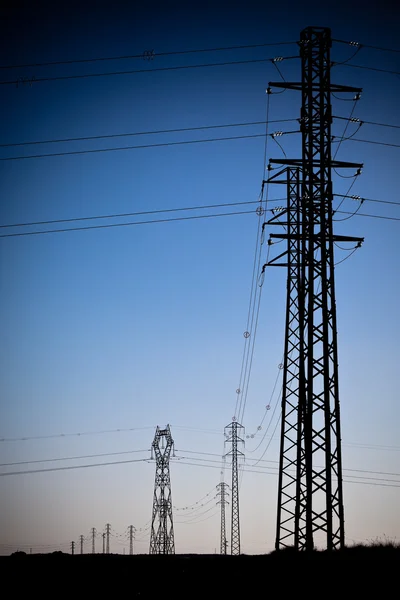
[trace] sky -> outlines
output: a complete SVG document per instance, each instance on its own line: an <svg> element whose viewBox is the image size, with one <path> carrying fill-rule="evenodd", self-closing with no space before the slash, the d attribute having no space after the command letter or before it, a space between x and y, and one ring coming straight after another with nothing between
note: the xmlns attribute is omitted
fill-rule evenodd
<svg viewBox="0 0 400 600"><path fill-rule="evenodd" d="M399 155L400 48L398 42L399 10L384 2L349 2L321 7L321 3L164 2L133 7L124 2L69 3L17 2L1 10L1 51L0 98L3 121L0 137L0 324L3 340L0 351L0 552L68 550L84 536L84 552L91 552L91 530L96 529L96 550L101 552L106 523L111 525L110 551L129 552L128 526L136 528L135 553L148 553L155 470L150 451L156 428L169 424L176 449L170 465L176 553L215 553L220 549L220 511L216 487L222 478L230 484L230 471L223 429L239 416L237 405L243 359L252 356L240 413L245 457L240 477L241 552L251 555L271 552L275 540L279 443L279 410L285 326L286 270L266 268L263 283L259 278L269 247L257 237L261 225L273 213L255 214L269 158L301 157L299 92L266 95L269 82L301 80L297 41L305 26L331 27L333 56L332 81L364 89L357 103L351 93L333 98L333 130L336 159L364 164L360 177L343 170L333 173L334 194L354 194L369 200L335 198L337 234L364 237L364 245L352 254L349 243L335 249L346 543L399 538L400 456L398 386L399 204L396 169ZM256 334L246 341L253 280L260 300ZM267 210L283 204L284 187L269 185ZM83 59L137 56L87 63ZM230 503L226 512L228 542L230 538ZM272 245L269 258L281 251ZM364 123L348 122L350 115ZM291 57L273 64L275 57Z"/></svg>

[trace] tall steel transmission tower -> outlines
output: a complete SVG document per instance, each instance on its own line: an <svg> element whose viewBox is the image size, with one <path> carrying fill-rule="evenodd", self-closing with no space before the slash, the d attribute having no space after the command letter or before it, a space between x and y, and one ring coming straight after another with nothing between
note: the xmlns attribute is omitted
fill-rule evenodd
<svg viewBox="0 0 400 600"><path fill-rule="evenodd" d="M364 239L333 235L333 197L331 175L332 168L350 168L360 170L363 164L335 161L331 155L331 93L350 92L359 94L362 89L330 83L331 61L330 57L331 37L330 29L309 27L301 31L300 52L302 71L301 83L288 82L268 83L273 86L301 91L302 101L301 113L302 159L269 160L285 167L267 181L287 184L287 207L267 223L285 225L285 233L271 234L271 238L287 239L287 250L269 262L270 266L287 266L288 273L285 347L283 379L281 436L276 543L276 549L291 546L299 550L313 550L315 534L322 539L327 550L344 547L344 517L338 371L336 311L334 270L334 242L353 242L360 245Z"/></svg>
<svg viewBox="0 0 400 600"><path fill-rule="evenodd" d="M95 528L93 527L91 531L92 537L92 554L95 554L95 543L96 533L97 533Z"/></svg>
<svg viewBox="0 0 400 600"><path fill-rule="evenodd" d="M228 486L226 483L222 482L217 485L218 492L216 496L220 496L220 500L216 503L221 505L221 526L220 549L220 555L226 555L227 551L227 547L228 543L226 537L226 530L225 509L225 505L228 504L226 497L228 493L226 489Z"/></svg>
<svg viewBox="0 0 400 600"><path fill-rule="evenodd" d="M134 539L136 531L136 528L132 525L130 525L129 528L129 539L130 545L129 554L132 555L134 554Z"/></svg>
<svg viewBox="0 0 400 600"><path fill-rule="evenodd" d="M171 487L169 463L171 452L173 449L174 442L171 435L169 425L163 430L157 427L154 439L152 445L152 456L154 451L156 462L155 484L154 491L150 545L150 554L175 554L173 523Z"/></svg>
<svg viewBox="0 0 400 600"><path fill-rule="evenodd" d="M239 431L245 428L241 425L233 418L232 423L225 427L225 431L226 443L232 443L231 449L225 456L232 456L232 469L231 500L232 504L231 511L231 555L240 555L240 529L239 506L239 489L238 466L238 457L245 455L238 448L238 443L244 443L244 441L239 435Z"/></svg>

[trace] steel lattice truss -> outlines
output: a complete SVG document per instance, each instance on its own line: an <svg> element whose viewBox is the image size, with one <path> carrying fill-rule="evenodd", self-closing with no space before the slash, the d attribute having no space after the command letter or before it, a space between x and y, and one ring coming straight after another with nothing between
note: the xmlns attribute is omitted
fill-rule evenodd
<svg viewBox="0 0 400 600"><path fill-rule="evenodd" d="M225 509L225 505L229 503L226 499L226 496L228 493L226 489L228 487L226 483L222 482L217 485L217 487L219 490L217 494L221 499L216 503L221 505L221 525L220 548L220 554L226 555L227 547L226 530Z"/></svg>
<svg viewBox="0 0 400 600"><path fill-rule="evenodd" d="M232 501L231 524L231 555L240 555L240 530L239 507L239 493L238 470L238 456L243 456L242 452L238 450L238 443L244 443L243 439L239 437L238 432L240 430L244 430L243 426L234 420L231 424L225 427L226 442L232 444L231 449L226 455L232 457L232 482L231 487Z"/></svg>
<svg viewBox="0 0 400 600"><path fill-rule="evenodd" d="M302 95L301 119L302 145L302 159L271 160L270 162L288 166L268 181L285 183L277 178L285 172L288 191L287 209L270 220L269 224L284 224L287 232L270 236L287 240L287 250L267 264L286 266L288 270L286 326L283 383L281 441L278 498L276 549L293 545L298 550L313 548L316 533L320 544L330 550L344 547L344 522L337 345L336 310L334 275L334 242L339 240L361 242L360 238L333 235L331 168L336 167L362 168L360 164L338 162L331 159L331 109L330 96L332 91L361 92L359 88L336 85L330 83L330 30L326 28L307 28L301 32L300 51L302 67L302 83L279 82L268 85L300 90ZM285 256L288 262L278 262Z"/></svg>
<svg viewBox="0 0 400 600"><path fill-rule="evenodd" d="M169 425L163 431L157 427L154 439L152 445L156 461L156 470L153 503L151 532L150 545L150 554L175 554L172 507L172 503L169 461L174 442L171 435Z"/></svg>

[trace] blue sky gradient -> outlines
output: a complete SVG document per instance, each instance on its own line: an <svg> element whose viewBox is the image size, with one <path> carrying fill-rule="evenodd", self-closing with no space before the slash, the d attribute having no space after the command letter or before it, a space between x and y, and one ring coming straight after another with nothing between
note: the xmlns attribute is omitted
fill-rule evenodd
<svg viewBox="0 0 400 600"><path fill-rule="evenodd" d="M1 331L0 441L0 555L18 548L63 549L96 526L98 551L106 522L112 525L111 551L128 552L126 529L131 524L138 528L135 552L148 552L155 463L148 460L156 426L170 425L177 452L171 467L176 552L218 552L220 525L216 494L224 448L223 430L235 414L259 217L249 214L37 235L0 238ZM0 148L0 235L66 228L255 210L253 205L13 228L4 225L253 201L258 200L268 158L283 158L282 150L269 134L265 161L265 125ZM200 49L297 41L304 26L329 26L335 39L398 50L399 10L385 2L337 2L332 10L314 3L265 6L261 3L167 3L129 8L122 2L74 4L16 3L2 10L2 66L141 54L154 49L155 58L2 69L1 81L173 67L298 55L297 44L164 56L160 53ZM336 269L346 531L347 543L382 538L399 539L400 453L398 387L399 206L365 200L358 213L391 218L350 217L359 204L346 198L337 215L336 234L365 237L365 244ZM265 121L268 82L282 80L272 61L243 64L0 85L3 122L0 144ZM266 269L249 388L244 415L246 468L241 480L241 552L261 553L273 550L276 521L280 378L274 390L283 351L287 273L282 269ZM333 82L364 88L353 115L364 121L398 125L400 76L372 69L400 72L400 54L363 47L350 62L332 68ZM400 203L397 190L398 147L348 140L341 143L336 159L365 164L350 193L373 200ZM18 160L3 160L19 156L199 140L242 135L261 135L256 138ZM269 119L297 119L300 114L300 93L288 91L270 96ZM398 129L364 124L354 138L400 145ZM292 133L278 139L288 157L301 157L301 135ZM16 475L6 473L126 460L139 462ZM294 58L277 63L286 80L300 80L300 60ZM346 61L355 52L352 46L335 42L332 49L333 61ZM334 175L334 193L346 194L353 179L342 179L354 173L341 171ZM354 102L333 98L333 114L349 118ZM283 204L284 187L269 186L270 207ZM110 456L15 465L10 463L102 454ZM269 125L269 132L298 130L297 121ZM335 119L332 132L340 140L347 122ZM337 248L337 263L350 253ZM349 124L347 135L354 133L358 125ZM224 480L230 481L228 464Z"/></svg>

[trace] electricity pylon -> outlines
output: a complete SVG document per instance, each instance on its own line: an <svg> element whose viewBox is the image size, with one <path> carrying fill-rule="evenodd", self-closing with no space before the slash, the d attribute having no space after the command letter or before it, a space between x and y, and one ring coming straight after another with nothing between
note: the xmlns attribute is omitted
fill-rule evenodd
<svg viewBox="0 0 400 600"><path fill-rule="evenodd" d="M106 525L106 554L109 554L110 552L110 534L111 526L108 522Z"/></svg>
<svg viewBox="0 0 400 600"><path fill-rule="evenodd" d="M129 537L130 547L129 554L132 555L134 554L134 539L136 531L136 528L132 525L130 525L129 528Z"/></svg>
<svg viewBox="0 0 400 600"><path fill-rule="evenodd" d="M169 425L163 430L157 427L154 439L152 445L152 458L154 452L156 463L155 485L154 490L151 531L150 546L150 554L175 554L173 523L171 487L169 463L171 452L173 449L174 442L171 435Z"/></svg>
<svg viewBox="0 0 400 600"><path fill-rule="evenodd" d="M227 552L227 545L228 543L226 537L226 532L225 509L225 505L229 503L226 498L228 494L226 488L229 487L226 483L222 482L217 485L218 492L216 496L220 496L220 500L216 503L221 505L221 526L220 549L220 554L224 556Z"/></svg>
<svg viewBox="0 0 400 600"><path fill-rule="evenodd" d="M239 492L238 469L238 457L245 455L240 451L238 449L238 443L244 443L244 441L238 434L238 430L244 430L244 426L240 425L233 417L233 421L229 425L225 427L225 431L226 443L231 443L232 445L231 449L225 456L232 456L232 473L231 496L232 507L231 514L231 555L240 555L240 529L239 506Z"/></svg>
<svg viewBox="0 0 400 600"><path fill-rule="evenodd" d="M338 372L336 308L334 271L334 242L353 242L360 246L364 238L340 236L333 233L333 197L331 175L332 168L353 168L359 174L362 164L333 160L331 154L331 93L353 92L359 95L362 89L330 83L331 63L330 55L331 33L329 28L308 27L301 32L300 51L302 70L301 83L288 82L268 83L272 86L300 91L302 98L300 124L302 136L302 159L270 160L270 164L281 165L285 167L267 181L287 184L287 208L273 217L268 223L283 225L286 233L271 234L270 238L287 239L287 250L267 263L271 266L287 266L288 272L285 346L284 358L277 526L275 546L277 550L290 546L300 550L313 550L315 533L322 536L326 550L332 550L344 547L344 516Z"/></svg>
<svg viewBox="0 0 400 600"><path fill-rule="evenodd" d="M95 528L93 527L91 531L92 535L92 554L95 554L95 543L96 533L97 533Z"/></svg>

